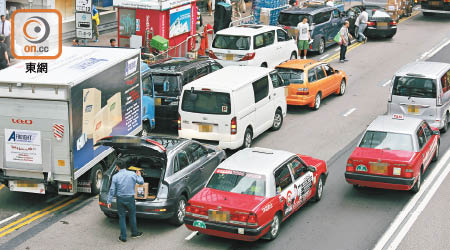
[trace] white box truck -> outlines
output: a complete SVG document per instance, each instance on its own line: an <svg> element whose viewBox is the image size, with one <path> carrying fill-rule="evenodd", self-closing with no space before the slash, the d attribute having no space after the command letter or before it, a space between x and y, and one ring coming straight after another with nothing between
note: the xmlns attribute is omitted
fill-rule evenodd
<svg viewBox="0 0 450 250"><path fill-rule="evenodd" d="M107 136L118 135L135 135L140 133L142 129L141 101L142 91L140 68L140 51L135 49L79 47L63 47L62 56L55 60L25 61L0 71L0 182L9 187L11 191L29 192L42 194L53 193L72 195L78 192L98 193L101 186L103 170L110 166L115 157L112 150L102 146L94 147L96 141ZM32 65L43 70L42 63L47 63L47 73L28 72Z"/></svg>

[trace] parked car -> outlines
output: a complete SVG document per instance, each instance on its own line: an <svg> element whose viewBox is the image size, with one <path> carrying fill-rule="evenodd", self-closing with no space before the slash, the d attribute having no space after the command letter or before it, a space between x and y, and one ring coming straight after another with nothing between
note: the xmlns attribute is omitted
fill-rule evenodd
<svg viewBox="0 0 450 250"><path fill-rule="evenodd" d="M240 151L233 155L218 166L205 188L189 200L186 209L185 225L190 230L214 236L247 241L255 241L262 237L271 240L275 239L279 234L280 224L310 200L319 201L322 197L323 189L328 173L325 161L284 151L259 148L250 148Z"/></svg>
<svg viewBox="0 0 450 250"><path fill-rule="evenodd" d="M320 107L322 99L332 94L344 95L347 84L347 77L345 72L333 69L329 64L313 60L302 60L298 59L288 61L277 66L276 69L284 80L284 82L289 84L288 88L287 105L307 105L317 111Z"/></svg>
<svg viewBox="0 0 450 250"><path fill-rule="evenodd" d="M406 65L396 72L392 80L391 93L388 102L388 114L402 114L408 116L417 117L425 120L433 127L439 128L443 132L447 131L450 120L449 110L450 106L450 64L446 63L430 62L415 62Z"/></svg>
<svg viewBox="0 0 450 250"><path fill-rule="evenodd" d="M427 122L417 118L403 116L402 114L396 114L392 116L379 116L368 127L358 145L348 159L345 174L346 181L356 187L362 186L387 189L419 191L422 181L422 176L432 161L436 161L439 156L439 151L440 137L438 129L430 127Z"/></svg>
<svg viewBox="0 0 450 250"><path fill-rule="evenodd" d="M276 130L281 129L287 108L283 81L275 70L259 67L241 66L229 66L186 85L183 91L179 112L180 116L178 121L179 137L193 139L219 146L224 149L234 149L251 146L253 139L269 129Z"/></svg>
<svg viewBox="0 0 450 250"><path fill-rule="evenodd" d="M212 47L209 51L209 57L218 60L224 66L236 65L243 66L250 66L273 67L286 60L297 58L297 47L295 39L289 36L286 31L279 27L259 25L242 25L231 27L217 32L212 43Z"/></svg>
<svg viewBox="0 0 450 250"><path fill-rule="evenodd" d="M289 34L297 34L297 24L302 21L304 17L306 17L310 26L310 35L313 40L308 51L315 51L322 55L327 47L335 44L334 38L344 24L346 19L345 14L335 7L320 5L316 6L312 6L304 8L292 7L281 11L278 21L279 25L283 25L285 29L291 30Z"/></svg>
<svg viewBox="0 0 450 250"><path fill-rule="evenodd" d="M110 147L114 149L121 159L125 159L130 169L141 169L141 173L145 183L148 183L148 199L136 199L136 211L137 217L167 219L175 225L182 225L185 212L185 205L187 200L203 188L218 164L224 160L226 156L224 151L212 146L206 145L190 140L166 137L139 137L115 136L104 138L96 144ZM114 162L104 176L99 201L100 208L107 217L117 217L116 199L112 199L112 207L108 208L106 203L112 178L116 171Z"/></svg>
<svg viewBox="0 0 450 250"><path fill-rule="evenodd" d="M378 6L366 6L366 11L368 14L368 18L367 27L364 34L369 37L384 37L391 38L396 34L397 30L397 21L392 18L385 10ZM349 32L356 37L355 22L357 18L362 11L363 4L349 8L347 11L348 20L350 23Z"/></svg>
<svg viewBox="0 0 450 250"><path fill-rule="evenodd" d="M153 96L155 103L155 115L156 123L159 124L162 122L171 122L175 128L178 116L178 105L180 96L183 86L196 79L200 78L217 70L223 68L220 64L213 60L202 58L200 59L176 59L167 61L163 63L154 65L150 67L150 71L153 88Z"/></svg>

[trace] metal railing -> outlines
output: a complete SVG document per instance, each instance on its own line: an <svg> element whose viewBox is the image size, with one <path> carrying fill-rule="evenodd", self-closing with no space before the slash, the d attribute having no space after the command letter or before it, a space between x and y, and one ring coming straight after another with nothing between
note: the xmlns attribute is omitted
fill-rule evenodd
<svg viewBox="0 0 450 250"><path fill-rule="evenodd" d="M253 15L251 15L249 16L235 20L235 21L230 22L229 27L235 26L236 23L236 25L251 24L255 24L255 16Z"/></svg>

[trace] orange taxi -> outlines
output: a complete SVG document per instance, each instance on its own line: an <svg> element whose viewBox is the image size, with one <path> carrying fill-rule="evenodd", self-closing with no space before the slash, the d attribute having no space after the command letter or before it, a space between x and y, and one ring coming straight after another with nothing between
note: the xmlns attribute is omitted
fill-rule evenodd
<svg viewBox="0 0 450 250"><path fill-rule="evenodd" d="M345 72L333 69L329 64L309 59L296 59L294 60L290 60L280 64L276 68L285 82L289 83L288 89L287 100L287 105L307 105L317 111L320 107L322 99L332 94L344 95L346 88L347 78Z"/></svg>

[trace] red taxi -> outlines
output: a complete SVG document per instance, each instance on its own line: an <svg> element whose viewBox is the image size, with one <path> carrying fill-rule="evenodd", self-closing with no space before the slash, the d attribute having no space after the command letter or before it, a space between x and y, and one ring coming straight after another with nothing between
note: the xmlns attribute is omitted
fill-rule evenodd
<svg viewBox="0 0 450 250"><path fill-rule="evenodd" d="M190 199L186 207L185 225L191 230L210 235L246 241L255 241L262 237L271 240L278 236L281 222L287 218L311 199L320 200L327 175L327 167L324 161L283 151L259 148L247 148L234 154L218 166L205 188Z"/></svg>
<svg viewBox="0 0 450 250"><path fill-rule="evenodd" d="M401 190L410 190L414 192L418 192L420 188L423 174L432 161L438 160L439 154L440 134L438 128L431 128L426 121L417 118L394 114L393 116L379 116L370 124L360 142L347 161L345 176L346 181L356 187L363 186L377 188Z"/></svg>

